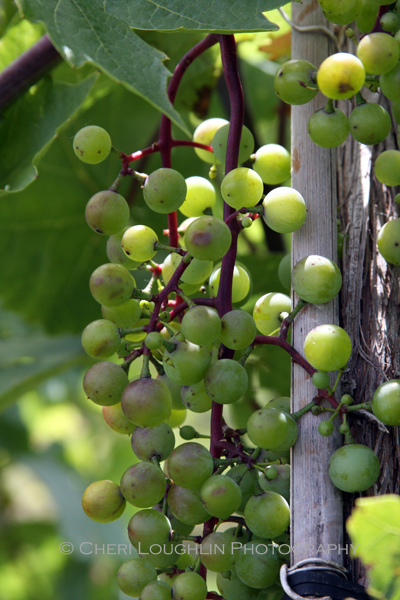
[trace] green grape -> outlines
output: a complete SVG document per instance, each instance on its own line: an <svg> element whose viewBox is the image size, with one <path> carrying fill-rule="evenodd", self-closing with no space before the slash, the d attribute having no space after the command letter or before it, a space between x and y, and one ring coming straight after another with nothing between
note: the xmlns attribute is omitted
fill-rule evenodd
<svg viewBox="0 0 400 600"><path fill-rule="evenodd" d="M153 506L162 500L166 490L166 482L165 477L160 468L152 463L146 462L140 462L130 467L123 473L120 484L121 493L128 502L133 505L140 508L147 508Z"/></svg>
<svg viewBox="0 0 400 600"><path fill-rule="evenodd" d="M290 291L291 287L291 256L288 252L281 260L278 267L278 277L280 282L284 288Z"/></svg>
<svg viewBox="0 0 400 600"><path fill-rule="evenodd" d="M212 271L213 267L212 261L199 260L194 258L192 260L182 275L179 284L184 294L189 295L195 291L197 291L201 284L208 278ZM182 260L181 256L175 253L171 253L166 257L162 266L162 275L165 284L168 284L176 269L180 264ZM194 284L195 289L192 288Z"/></svg>
<svg viewBox="0 0 400 600"><path fill-rule="evenodd" d="M293 421L289 414L272 407L270 409L267 403L267 407L258 410L252 413L247 422L247 432L250 439L256 446L274 451L278 451L279 447L287 440L292 428L291 426L290 419ZM286 450L292 446L290 445L282 449Z"/></svg>
<svg viewBox="0 0 400 600"><path fill-rule="evenodd" d="M239 265L235 265L233 272L232 285L232 303L238 303L245 299L249 292L251 284L249 275L245 269ZM218 268L211 274L209 284L210 282L211 293L215 298L218 294L221 272L221 268Z"/></svg>
<svg viewBox="0 0 400 600"><path fill-rule="evenodd" d="M83 387L87 397L97 404L103 406L110 406L119 403L123 392L129 382L126 372L117 364L106 361L95 363L86 373L83 380Z"/></svg>
<svg viewBox="0 0 400 600"><path fill-rule="evenodd" d="M225 600L243 600L244 598L247 600L255 600L259 597L260 590L247 586L240 580L235 571L231 571L229 578L224 578L221 573L218 573L216 582L218 590Z"/></svg>
<svg viewBox="0 0 400 600"><path fill-rule="evenodd" d="M97 522L104 523L109 523L119 518L125 510L126 502L121 493L119 486L113 482L108 480L102 480L93 483L88 486L85 491L82 498L82 506L84 511L88 517Z"/></svg>
<svg viewBox="0 0 400 600"><path fill-rule="evenodd" d="M394 198L395 203L400 204L400 193L398 194L396 194Z"/></svg>
<svg viewBox="0 0 400 600"><path fill-rule="evenodd" d="M92 274L90 278L89 285L91 293L94 299L102 305L109 307L114 307L123 304L129 300L136 285L136 283L134 279L127 269L118 264L108 263L97 268Z"/></svg>
<svg viewBox="0 0 400 600"><path fill-rule="evenodd" d="M222 163L225 163L226 159L227 146L230 124L228 123L218 129L215 134L212 141L212 146L215 157ZM241 136L239 147L239 152L238 163L240 164L247 161L251 155L254 149L254 138L250 130L245 126L243 126Z"/></svg>
<svg viewBox="0 0 400 600"><path fill-rule="evenodd" d="M259 482L261 486L264 491L271 491L280 494L289 504L290 498L290 465L286 464L276 465L273 468L277 471L277 477L270 479L268 478L267 473L268 469L271 469L272 467L268 467L263 475L259 478Z"/></svg>
<svg viewBox="0 0 400 600"><path fill-rule="evenodd" d="M117 573L117 583L122 592L129 596L138 598L144 588L151 582L157 580L157 572L154 566L147 560L140 558L134 558L122 564Z"/></svg>
<svg viewBox="0 0 400 600"><path fill-rule="evenodd" d="M177 533L183 535L190 535L193 530L194 526L186 524L180 521L175 517L174 517L170 511L168 511L168 518L170 519L172 530Z"/></svg>
<svg viewBox="0 0 400 600"><path fill-rule="evenodd" d="M225 202L231 207L237 210L243 207L253 207L259 202L263 194L264 186L261 178L255 170L244 167L240 167L230 171L224 178L221 185L221 194Z"/></svg>
<svg viewBox="0 0 400 600"><path fill-rule="evenodd" d="M153 581L146 585L143 589L140 595L139 600L171 600L171 595L172 587L167 583L163 581Z"/></svg>
<svg viewBox="0 0 400 600"><path fill-rule="evenodd" d="M376 481L379 475L380 467L379 460L373 451L366 446L358 444L350 444L342 447L335 451L331 457L329 463L328 473L333 484L339 489L345 492L352 493L363 492L370 488Z"/></svg>
<svg viewBox="0 0 400 600"><path fill-rule="evenodd" d="M319 389L325 389L330 386L330 378L328 374L326 372L322 371L316 371L312 376L312 384Z"/></svg>
<svg viewBox="0 0 400 600"><path fill-rule="evenodd" d="M397 123L398 125L400 121L400 101L393 101L392 104L392 113L393 117Z"/></svg>
<svg viewBox="0 0 400 600"><path fill-rule="evenodd" d="M201 543L201 550L200 559L202 564L211 572L223 572L230 569L232 565L233 555L231 548L230 538L224 533L218 532L214 532L205 537Z"/></svg>
<svg viewBox="0 0 400 600"><path fill-rule="evenodd" d="M186 409L182 409L184 410L172 410L170 415L166 421L166 422L172 429L177 428L183 424L186 418Z"/></svg>
<svg viewBox="0 0 400 600"><path fill-rule="evenodd" d="M181 391L181 399L184 406L189 410L196 413L203 413L211 410L212 406L212 399L208 395L205 390L204 380L197 383L190 386L182 386Z"/></svg>
<svg viewBox="0 0 400 600"><path fill-rule="evenodd" d="M298 436L298 428L297 424L295 420L291 415L287 413L288 432L286 437L282 441L281 443L274 447L273 451L278 452L283 452L287 451L294 445L297 440Z"/></svg>
<svg viewBox="0 0 400 600"><path fill-rule="evenodd" d="M109 236L115 234L124 228L130 216L130 210L128 205L124 198L114 190L109 189L99 192L92 197L86 205L85 214L86 221L91 229L100 234L108 235Z"/></svg>
<svg viewBox="0 0 400 600"><path fill-rule="evenodd" d="M211 145L214 136L218 129L229 123L226 119L218 118L212 118L204 121L197 127L193 135L193 141L199 143L207 145ZM215 159L214 154L205 150L195 148L196 153L200 159L207 163L214 163Z"/></svg>
<svg viewBox="0 0 400 600"><path fill-rule="evenodd" d="M111 138L106 130L97 126L88 126L79 130L74 137L73 144L74 151L77 157L82 161L88 164L98 164L107 158L111 150Z"/></svg>
<svg viewBox="0 0 400 600"><path fill-rule="evenodd" d="M328 420L319 421L318 430L321 436L328 437L333 433L334 429L334 425L332 421Z"/></svg>
<svg viewBox="0 0 400 600"><path fill-rule="evenodd" d="M122 409L126 417L136 425L140 427L154 427L160 425L167 419L171 412L172 400L169 390L160 380L149 378L140 378L130 383L125 389L121 398L121 403Z"/></svg>
<svg viewBox="0 0 400 600"><path fill-rule="evenodd" d="M233 479L221 474L212 476L203 483L200 492L201 499L205 508L211 515L222 519L226 519L240 507L242 499L242 494L239 485Z"/></svg>
<svg viewBox="0 0 400 600"><path fill-rule="evenodd" d="M86 326L82 334L81 341L84 351L93 358L107 358L113 355L118 349L120 345L121 337L117 326L109 320L101 319L93 322Z"/></svg>
<svg viewBox="0 0 400 600"><path fill-rule="evenodd" d="M372 0L363 0L361 10L359 14L356 19L356 24L361 33L370 32L373 28L375 24L379 9L379 5Z"/></svg>
<svg viewBox="0 0 400 600"><path fill-rule="evenodd" d="M395 265L400 265L400 218L390 220L383 226L378 235L377 241L378 249L384 259L388 262Z"/></svg>
<svg viewBox="0 0 400 600"><path fill-rule="evenodd" d="M247 526L254 535L267 539L274 538L282 534L286 530L289 525L290 519L290 510L287 501L280 495L274 492L264 492L251 497L245 508L244 515Z"/></svg>
<svg viewBox="0 0 400 600"><path fill-rule="evenodd" d="M142 263L136 262L130 259L123 251L121 243L123 235L127 228L126 228L113 235L110 236L107 242L106 250L108 258L111 263L115 263L119 264L129 270L133 270Z"/></svg>
<svg viewBox="0 0 400 600"><path fill-rule="evenodd" d="M399 19L397 15L393 12L389 12L382 15L379 22L383 30L394 34L399 28Z"/></svg>
<svg viewBox="0 0 400 600"><path fill-rule="evenodd" d="M346 435L350 432L350 428L347 423L342 423L339 427L339 431L341 434Z"/></svg>
<svg viewBox="0 0 400 600"><path fill-rule="evenodd" d="M128 334L125 336L125 340L136 343L144 340L147 334L146 331L142 331ZM150 320L149 318L143 318L138 321L137 321L134 326L135 328L147 326L149 324Z"/></svg>
<svg viewBox="0 0 400 600"><path fill-rule="evenodd" d="M179 486L174 483L170 488L168 494L168 505L171 512L179 521L192 526L205 522L211 517L205 509L201 501L199 491L185 488Z"/></svg>
<svg viewBox="0 0 400 600"><path fill-rule="evenodd" d="M253 223L253 219L250 217L243 217L240 222L241 222L242 227L246 229L250 227Z"/></svg>
<svg viewBox="0 0 400 600"><path fill-rule="evenodd" d="M279 574L280 564L277 551L272 547L272 543L268 540L264 540L265 543L253 542L249 542L240 550L238 558L235 565L235 569L238 576L243 583L254 588L259 589L272 585L275 581Z"/></svg>
<svg viewBox="0 0 400 600"><path fill-rule="evenodd" d="M268 144L259 148L254 155L254 161L253 168L261 178L264 183L267 184L274 185L282 183L290 177L291 159L290 154L283 146L276 144Z"/></svg>
<svg viewBox="0 0 400 600"><path fill-rule="evenodd" d="M288 104L297 105L301 105L310 101L317 95L318 91L316 84L316 78L317 72L316 67L306 60L291 60L284 63L280 66L275 75L274 82L275 91L279 98ZM314 89L308 89L301 84L301 82L310 88Z"/></svg>
<svg viewBox="0 0 400 600"><path fill-rule="evenodd" d="M191 385L198 382L204 378L205 373L210 365L211 359L209 350L205 347L196 345L188 341L180 342L173 340L175 344L174 350L164 350L163 364L166 375L173 381L182 385Z"/></svg>
<svg viewBox="0 0 400 600"><path fill-rule="evenodd" d="M329 259L321 256L311 255L297 262L292 271L292 281L293 289L299 297L307 302L315 304L320 304L328 302L334 298L340 290L342 283L342 276L336 264Z"/></svg>
<svg viewBox="0 0 400 600"><path fill-rule="evenodd" d="M380 75L379 82L380 89L384 96L390 100L395 101L400 101L400 62L395 67L387 73Z"/></svg>
<svg viewBox="0 0 400 600"><path fill-rule="evenodd" d="M219 338L221 331L221 320L217 312L210 307L201 305L190 308L185 314L181 322L182 332L186 339L195 344L202 345L211 344Z"/></svg>
<svg viewBox="0 0 400 600"><path fill-rule="evenodd" d="M146 203L149 208L157 213L166 214L176 211L182 205L185 200L187 188L185 179L179 172L171 168L160 168L149 175L146 179L143 186L143 196Z"/></svg>
<svg viewBox="0 0 400 600"><path fill-rule="evenodd" d="M240 399L246 393L248 386L248 378L245 368L238 362L231 359L220 359L209 367L204 377L205 389L207 393L213 400L219 404L230 404Z"/></svg>
<svg viewBox="0 0 400 600"><path fill-rule="evenodd" d="M242 514L249 498L254 495L254 483L251 475L247 470L245 474L241 480L239 485L242 495L242 499L239 508L235 511ZM226 472L226 476L234 479L243 473L243 465L233 466L229 471Z"/></svg>
<svg viewBox="0 0 400 600"><path fill-rule="evenodd" d="M324 108L315 112L310 118L308 122L308 132L311 139L314 143L323 148L332 148L341 145L346 139L349 133L349 122L347 116L339 109L333 107L333 111L328 111Z"/></svg>
<svg viewBox="0 0 400 600"><path fill-rule="evenodd" d="M184 241L189 254L200 260L208 260L213 261L222 258L230 248L232 237L228 226L221 220L212 216L204 216L196 219L186 229Z"/></svg>
<svg viewBox="0 0 400 600"><path fill-rule="evenodd" d="M313 328L307 335L304 342L304 354L309 363L315 368L322 371L335 371L345 366L349 359L352 351L351 341L345 330L336 325L326 324Z"/></svg>
<svg viewBox="0 0 400 600"><path fill-rule="evenodd" d="M391 121L389 113L383 107L378 104L368 103L364 103L354 108L349 117L350 134L359 142L368 145L374 145L384 140L390 132L391 126Z"/></svg>
<svg viewBox="0 0 400 600"><path fill-rule="evenodd" d="M128 525L128 533L129 539L133 546L141 552L148 552L150 548L153 544L167 544L170 540L171 524L168 518L163 514L157 510L153 509L144 509L135 513L131 518Z"/></svg>
<svg viewBox="0 0 400 600"><path fill-rule="evenodd" d="M188 217L198 217L203 215L205 211L213 208L216 201L216 193L213 184L208 180L202 177L197 176L193 176L186 179L187 190L185 199L183 203L179 208L181 213Z"/></svg>
<svg viewBox="0 0 400 600"><path fill-rule="evenodd" d="M184 572L176 577L173 583L173 600L205 600L207 596L207 588L206 583L200 575L194 572Z"/></svg>
<svg viewBox="0 0 400 600"><path fill-rule="evenodd" d="M224 314L221 320L221 326L222 328L220 337L223 344L228 348L235 350L243 349L250 345L254 340L257 331L255 322L252 316L242 310L234 310Z"/></svg>
<svg viewBox="0 0 400 600"><path fill-rule="evenodd" d="M396 186L400 184L400 151L396 150L386 150L379 155L376 160L374 169L377 179L382 183L388 186Z"/></svg>
<svg viewBox="0 0 400 600"><path fill-rule="evenodd" d="M354 55L344 52L340 52L330 56L324 60L319 69L317 75L317 81L320 91L329 98L334 99L343 99L350 98L358 92L364 84L365 80L365 71L362 62Z"/></svg>
<svg viewBox="0 0 400 600"><path fill-rule="evenodd" d="M157 350L163 345L164 339L160 333L158 332L152 332L148 334L147 333L145 340L145 346L151 350Z"/></svg>
<svg viewBox="0 0 400 600"><path fill-rule="evenodd" d="M189 426L191 425L187 425L181 428L180 429L180 437L185 440L188 441L195 439L197 437L197 433L193 426Z"/></svg>
<svg viewBox="0 0 400 600"><path fill-rule="evenodd" d="M294 189L289 187L280 187L274 189L266 195L263 201L264 212L263 213L263 219L270 228L280 233L290 233L295 231L302 226L306 218L307 210L304 199L300 193Z"/></svg>
<svg viewBox="0 0 400 600"><path fill-rule="evenodd" d="M282 323L279 319L279 315L284 312L291 313L291 299L286 295L278 293L268 293L257 300L253 312L253 316L258 330L264 335L277 334Z"/></svg>
<svg viewBox="0 0 400 600"><path fill-rule="evenodd" d="M156 253L155 247L158 241L157 234L150 228L144 225L137 225L127 229L123 235L122 240L122 248L126 255L133 260L141 263L150 260Z"/></svg>
<svg viewBox="0 0 400 600"><path fill-rule="evenodd" d="M139 460L151 462L154 457L157 457L160 462L166 460L173 450L175 445L175 436L170 426L165 423L160 423L162 424L154 427L136 427L131 438L131 443L133 451Z"/></svg>
<svg viewBox="0 0 400 600"><path fill-rule="evenodd" d="M214 466L214 461L209 451L203 446L196 442L187 442L177 447L168 458L167 463L167 468L169 476L178 486L189 489L200 489L202 485L212 474Z"/></svg>
<svg viewBox="0 0 400 600"><path fill-rule="evenodd" d="M279 410L288 414L290 414L290 397L282 396L283 397L278 397L271 400L263 407L265 408L273 408Z"/></svg>
<svg viewBox="0 0 400 600"><path fill-rule="evenodd" d="M396 40L389 34L381 32L376 32L365 36L360 41L357 48L357 56L363 64L367 72L373 75L381 75L390 71L397 65L399 58L399 46Z"/></svg>
<svg viewBox="0 0 400 600"><path fill-rule="evenodd" d="M400 379L396 379L383 382L375 391L372 398L372 410L376 417L383 423L387 425L396 426L400 425Z"/></svg>
<svg viewBox="0 0 400 600"><path fill-rule="evenodd" d="M346 0L345 7L338 7L337 3L334 7L333 5L331 10L323 10L324 15L329 21L338 25L346 25L351 23L354 21L361 11L363 0Z"/></svg>
<svg viewBox="0 0 400 600"><path fill-rule="evenodd" d="M122 412L121 403L116 404L111 406L103 406L102 413L104 420L109 427L114 431L121 434L125 434L129 435L135 430L136 426L128 420Z"/></svg>
<svg viewBox="0 0 400 600"><path fill-rule="evenodd" d="M340 403L349 406L353 404L354 404L354 399L348 394L344 394L341 398Z"/></svg>
<svg viewBox="0 0 400 600"><path fill-rule="evenodd" d="M156 379L159 380L166 385L170 392L172 400L172 409L176 411L182 411L185 409L185 405L182 403L181 396L181 385L176 383L169 379L165 373L162 375L157 375Z"/></svg>

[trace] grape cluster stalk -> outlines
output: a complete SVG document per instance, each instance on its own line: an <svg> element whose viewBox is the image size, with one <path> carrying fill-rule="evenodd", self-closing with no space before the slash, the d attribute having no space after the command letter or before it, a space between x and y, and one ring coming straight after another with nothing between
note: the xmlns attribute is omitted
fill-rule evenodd
<svg viewBox="0 0 400 600"><path fill-rule="evenodd" d="M89 356L99 360L85 374L83 385L88 398L102 407L105 423L118 434L129 435L136 461L123 473L119 484L105 480L92 483L83 494L82 507L89 517L104 524L119 518L129 503L136 510L129 522L128 537L138 556L122 564L116 578L123 593L143 600L278 599L283 595L278 572L287 559L279 545L287 542L290 523L289 496L289 452L297 440L299 418L310 410L319 420L318 432L325 437L331 435L337 418L345 444L333 454L327 466L332 483L342 491L353 493L367 490L379 476L379 461L371 449L354 441L348 419L354 409L369 408L384 423L400 426L400 380L387 381L377 389L371 402L356 406L348 394L336 399L336 388L352 352L350 337L341 327L327 323L308 332L302 353L286 341L290 326L307 303L321 304L332 301L341 289L342 277L337 264L325 257L311 254L298 261L289 277L299 300L292 311L290 296L268 291L256 301L252 316L241 308L251 289L249 271L237 262L237 237L259 217L274 231L289 234L302 226L307 216L306 199L296 190L284 185L290 174L290 156L285 148L271 143L254 151L254 136L243 126L244 100L238 69L234 35L209 34L181 59L169 83L168 94L172 104L186 69L198 56L216 43L220 46L223 70L231 105L230 121L210 118L195 130L192 141L173 139L170 120L162 115L158 142L148 148L128 154L114 149L107 131L92 125L77 132L73 143L76 156L88 164L97 164L112 151L119 153L122 169L108 190L100 191L89 200L85 214L88 225L99 235L108 235L107 250L109 262L96 268L90 279L90 292L101 307L102 317L86 326L81 343ZM309 127L311 139L331 147L351 133L362 143L377 143L387 120L384 110L365 103L360 93L366 72L386 75L388 98L395 87L399 53L386 57L394 47L390 33L372 32L361 41L356 56L344 52L333 55L317 69L305 60L287 62L276 72L275 89L284 101L298 105L310 101L320 89L328 98L327 108L315 115ZM245 429L234 429L223 419L223 405L236 403L247 393L249 382L245 364L252 352L264 344L280 346L312 379L316 392L303 409L291 415L289 397L276 398L252 413ZM163 242L152 228L129 221L129 207L118 189L124 177L134 177L142 183L143 199L148 209L167 216L168 244ZM178 146L191 147L210 167L210 180L194 175L186 179L172 166L171 149ZM210 431L202 434L188 424L179 428L182 444L176 445L175 431L183 422L187 411L210 414ZM392 241L400 233L394 221L378 241L380 252L398 265ZM163 166L149 175L136 172L132 166L141 157L159 151ZM214 216L216 171L225 165L221 188L224 203L223 220ZM348 125L334 105L334 100L356 96L357 105ZM343 15L332 10L336 3L319 0L329 19L353 18L360 3L354 2ZM134 277L137 269L149 271L150 283L139 290ZM374 170L379 181L391 186L386 175L387 163L380 167L378 160ZM218 592L207 589L207 570L217 573ZM137 360L142 362L140 377L129 379L130 366ZM162 264L156 262L158 250L169 252ZM335 385L331 386L328 372L338 372ZM187 542L199 548L196 554L187 552ZM380 123L372 133L364 121ZM203 524L202 534L192 535L193 527ZM264 196L264 183L277 186ZM178 225L178 212L187 218ZM399 151L389 158L396 163ZM289 270L286 259L281 271Z"/></svg>

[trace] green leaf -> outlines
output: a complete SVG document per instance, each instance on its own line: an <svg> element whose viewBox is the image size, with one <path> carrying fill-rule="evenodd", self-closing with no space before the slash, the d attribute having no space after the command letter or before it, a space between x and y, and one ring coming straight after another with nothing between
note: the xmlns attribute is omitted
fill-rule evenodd
<svg viewBox="0 0 400 600"><path fill-rule="evenodd" d="M0 192L15 192L24 188L38 176L37 166L41 158L45 154L59 130L84 101L97 76L92 76L76 85L59 82L53 83L51 79L47 78L32 88L6 111L0 124Z"/></svg>
<svg viewBox="0 0 400 600"><path fill-rule="evenodd" d="M7 66L21 54L29 48L40 39L44 32L42 25L32 24L25 20L20 20L14 24L14 23L9 26L1 40L0 49L0 70L4 69Z"/></svg>
<svg viewBox="0 0 400 600"><path fill-rule="evenodd" d="M376 497L360 498L356 500L356 506L347 522L347 528L353 542L353 546L357 546L356 554L369 569L368 573L370 580L368 592L377 598L389 600L400 600L400 497L396 495L385 495Z"/></svg>
<svg viewBox="0 0 400 600"><path fill-rule="evenodd" d="M53 43L68 62L77 67L89 61L105 71L110 77L147 101L166 115L186 133L187 129L180 116L170 103L167 94L167 79L171 74L162 62L167 57L147 44L122 21L110 15L105 14L102 0L17 0L26 18L33 21L44 21Z"/></svg>
<svg viewBox="0 0 400 600"><path fill-rule="evenodd" d="M196 31L220 33L226 34L238 32L276 30L277 26L269 21L262 13L287 4L286 0L236 0L221 0L217 3L212 0L196 0L196 2L187 2L187 0L158 0L156 4L153 0L128 0L124 2L117 0L105 0L106 12L128 23L130 27L137 29L167 31Z"/></svg>
<svg viewBox="0 0 400 600"><path fill-rule="evenodd" d="M91 362L82 351L80 340L77 336L48 337L41 331L26 326L16 317L0 309L0 411L5 408L21 396L47 379L65 371L71 367L79 364L84 365Z"/></svg>

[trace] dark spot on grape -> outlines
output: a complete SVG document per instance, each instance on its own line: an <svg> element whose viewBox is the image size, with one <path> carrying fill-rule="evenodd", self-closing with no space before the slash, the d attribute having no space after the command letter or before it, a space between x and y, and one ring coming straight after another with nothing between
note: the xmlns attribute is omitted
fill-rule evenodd
<svg viewBox="0 0 400 600"><path fill-rule="evenodd" d="M399 244L400 243L396 242L394 244L395 247L399 246Z"/></svg>
<svg viewBox="0 0 400 600"><path fill-rule="evenodd" d="M130 252L129 251L125 251L125 253L129 256L130 256Z"/></svg>
<svg viewBox="0 0 400 600"><path fill-rule="evenodd" d="M103 234L103 231L101 229L97 228L94 229L97 233L102 234Z"/></svg>
<svg viewBox="0 0 400 600"><path fill-rule="evenodd" d="M350 84L346 83L342 82L344 83L340 83L338 87L338 91L341 93L345 93L353 90L352 86Z"/></svg>
<svg viewBox="0 0 400 600"><path fill-rule="evenodd" d="M283 72L280 72L279 75L279 77L282 77L283 76Z"/></svg>
<svg viewBox="0 0 400 600"><path fill-rule="evenodd" d="M117 277L116 280L117 283L122 283L122 277Z"/></svg>
<svg viewBox="0 0 400 600"><path fill-rule="evenodd" d="M101 150L98 150L97 153L101 153Z"/></svg>

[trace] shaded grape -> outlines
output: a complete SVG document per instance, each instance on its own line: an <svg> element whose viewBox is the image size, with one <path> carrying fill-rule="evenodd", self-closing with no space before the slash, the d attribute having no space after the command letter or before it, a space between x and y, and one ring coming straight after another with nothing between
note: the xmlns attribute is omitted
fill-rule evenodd
<svg viewBox="0 0 400 600"><path fill-rule="evenodd" d="M213 572L222 572L230 569L232 565L233 555L231 548L231 540L225 533L219 532L213 532L204 538L201 543L201 548L200 559L203 565L209 570Z"/></svg>
<svg viewBox="0 0 400 600"><path fill-rule="evenodd" d="M246 312L242 310L235 310L225 313L221 320L221 335L220 333L221 342L228 348L235 350L243 349L250 345L254 340L257 330L254 319Z"/></svg>
<svg viewBox="0 0 400 600"><path fill-rule="evenodd" d="M400 379L396 379L383 382L375 391L372 398L372 410L376 417L383 423L387 425L396 426L400 426Z"/></svg>
<svg viewBox="0 0 400 600"><path fill-rule="evenodd" d="M212 118L204 121L197 127L193 135L193 141L207 145L211 145L214 136L219 128L229 123L226 119L218 118ZM203 161L211 164L215 162L215 157L213 153L199 148L195 148L195 152Z"/></svg>
<svg viewBox="0 0 400 600"><path fill-rule="evenodd" d="M274 492L264 492L264 493L252 496L246 505L244 515L248 527L252 533L262 538L274 538L282 534L286 530L289 525L290 519L290 511L289 506L285 499L280 495Z"/></svg>
<svg viewBox="0 0 400 600"><path fill-rule="evenodd" d="M376 455L371 449L366 446L358 444L351 444L343 446L334 452L330 459L328 473L333 484L340 490L350 493L362 492L370 488L376 481L379 475L380 469L379 461Z"/></svg>
<svg viewBox="0 0 400 600"><path fill-rule="evenodd" d="M204 376L211 362L210 352L206 347L195 345L188 341L180 342L173 340L175 344L174 350L164 350L163 365L167 376L176 383L183 385L191 385L200 381Z"/></svg>
<svg viewBox="0 0 400 600"><path fill-rule="evenodd" d="M235 265L233 272L232 283L232 303L238 303L245 299L249 292L251 285L250 277L246 270L241 265ZM221 268L218 268L212 273L209 281L212 295L216 297L218 294L221 272Z"/></svg>
<svg viewBox="0 0 400 600"><path fill-rule="evenodd" d="M117 326L109 320L102 319L94 321L85 327L82 334L81 341L84 351L90 356L94 358L107 358L113 355L119 348L121 340L120 334Z"/></svg>
<svg viewBox="0 0 400 600"><path fill-rule="evenodd" d="M125 389L122 395L121 402L122 409L126 417L136 425L143 427L154 427L160 425L167 419L171 412L172 402L171 395L167 387L160 380L149 378L142 378L131 382Z"/></svg>
<svg viewBox="0 0 400 600"><path fill-rule="evenodd" d="M106 361L101 361L89 368L84 377L83 382L83 387L87 397L97 404L104 406L108 406L116 404L120 402L123 391L129 382L126 372L117 364Z"/></svg>
<svg viewBox="0 0 400 600"><path fill-rule="evenodd" d="M151 461L155 456L161 461L166 460L174 448L175 444L175 436L170 426L164 422L159 425L154 427L136 427L131 438L131 443L133 451L138 458L142 461Z"/></svg>
<svg viewBox="0 0 400 600"><path fill-rule="evenodd" d="M176 447L167 460L167 468L170 478L180 487L191 489L200 489L202 485L212 474L214 466L214 461L209 451L203 446L196 442L188 442Z"/></svg>
<svg viewBox="0 0 400 600"><path fill-rule="evenodd" d="M391 126L391 120L388 112L383 107L378 104L368 103L363 103L354 108L349 117L350 134L359 142L368 145L374 145L384 140L390 132Z"/></svg>
<svg viewBox="0 0 400 600"><path fill-rule="evenodd" d="M221 474L222 475L213 475L202 484L200 494L201 499L205 508L211 515L222 519L226 519L240 507L242 499L242 494L239 485L233 479Z"/></svg>
<svg viewBox="0 0 400 600"><path fill-rule="evenodd" d="M229 249L232 240L231 233L228 226L222 220L212 216L204 216L196 219L190 224L186 230L184 239L187 250L192 256L201 260L217 260L223 257Z"/></svg>
<svg viewBox="0 0 400 600"><path fill-rule="evenodd" d="M124 414L121 407L121 402L111 406L103 406L102 413L104 420L109 427L114 431L121 434L127 434L129 435L135 430L136 426L127 419Z"/></svg>
<svg viewBox="0 0 400 600"><path fill-rule="evenodd" d="M226 159L227 146L230 124L228 123L217 130L212 140L212 146L215 157L222 163L225 163ZM243 126L239 146L239 150L238 163L241 164L248 160L254 149L254 138L250 130L245 126Z"/></svg>
<svg viewBox="0 0 400 600"><path fill-rule="evenodd" d="M120 486L121 492L125 499L131 504L140 508L147 508L153 506L162 500L166 490L166 482L165 477L160 468L152 463L146 462L140 462L128 468L122 476Z"/></svg>
<svg viewBox="0 0 400 600"><path fill-rule="evenodd" d="M171 512L179 521L189 525L194 525L206 522L210 518L210 514L205 509L200 498L200 494L198 490L184 488L174 484L170 488L168 494L168 505Z"/></svg>
<svg viewBox="0 0 400 600"><path fill-rule="evenodd" d="M130 259L124 252L121 244L122 238L124 233L127 228L125 228L120 231L110 236L107 242L106 248L107 256L110 262L119 264L129 270L133 270L142 263L136 262Z"/></svg>
<svg viewBox="0 0 400 600"><path fill-rule="evenodd" d="M82 498L82 506L85 513L94 521L102 523L109 523L119 518L125 510L126 502L122 494L118 485L111 481L107 480L103 480L92 483L88 486L85 491Z"/></svg>
<svg viewBox="0 0 400 600"><path fill-rule="evenodd" d="M130 210L128 205L124 198L114 190L109 189L99 192L90 198L85 210L85 216L88 226L97 233L110 236L117 233L125 227L130 215Z"/></svg>
<svg viewBox="0 0 400 600"><path fill-rule="evenodd" d="M157 579L157 572L154 566L147 560L140 558L134 558L122 564L117 573L117 583L122 592L131 597L139 597L144 587L149 583Z"/></svg>
<svg viewBox="0 0 400 600"><path fill-rule="evenodd" d="M357 57L360 59L368 73L374 75L374 74L381 75L390 71L397 65L399 58L399 46L396 40L389 34L381 32L375 32L365 36L359 41L357 49Z"/></svg>
<svg viewBox="0 0 400 600"><path fill-rule="evenodd" d="M173 583L173 600L205 600L207 596L207 588L206 583L201 576L194 572L184 572L176 577Z"/></svg>
<svg viewBox="0 0 400 600"><path fill-rule="evenodd" d="M289 504L290 498L290 465L285 464L283 465L274 465L273 469L274 468L277 472L277 476L273 479L269 479L268 474L268 470L270 467L265 470L265 474L261 475L259 479L259 483L264 491L271 491L280 494Z"/></svg>
<svg viewBox="0 0 400 600"><path fill-rule="evenodd" d="M332 148L341 145L346 139L349 133L349 121L346 115L340 110L336 108L332 110L327 110L324 108L315 112L310 118L308 122L308 132L311 139L314 143L323 148Z"/></svg>
<svg viewBox="0 0 400 600"><path fill-rule="evenodd" d="M272 585L275 581L279 574L280 564L277 551L269 540L264 540L263 542L256 541L249 542L240 550L235 566L236 573L242 582L251 587L259 589Z"/></svg>
<svg viewBox="0 0 400 600"><path fill-rule="evenodd" d="M185 314L181 322L182 332L186 339L195 344L201 345L210 344L217 340L221 332L221 320L217 312L211 307L201 305L190 308Z"/></svg>
<svg viewBox="0 0 400 600"><path fill-rule="evenodd" d="M230 404L240 399L246 393L248 386L248 377L245 368L237 361L230 359L221 359L211 365L204 376L205 390L214 402L221 404Z"/></svg>
<svg viewBox="0 0 400 600"><path fill-rule="evenodd" d="M119 264L107 263L97 268L92 274L89 281L89 285L91 293L94 299L102 305L109 307L114 307L123 304L129 300L133 292L136 283L130 272Z"/></svg>
<svg viewBox="0 0 400 600"><path fill-rule="evenodd" d="M207 394L205 389L204 380L197 383L190 386L182 386L181 391L181 399L184 406L189 410L196 413L202 413L206 412L212 408L212 399Z"/></svg>
<svg viewBox="0 0 400 600"><path fill-rule="evenodd" d="M316 85L316 76L317 72L316 67L306 60L289 60L279 67L275 75L274 82L275 91L279 98L288 104L299 105L305 104L314 98L318 92Z"/></svg>
<svg viewBox="0 0 400 600"><path fill-rule="evenodd" d="M171 168L165 168L163 167L150 174L146 179L143 186L143 196L145 201L149 208L158 213L165 214L176 211L183 203L185 199L187 189L184 177L177 171Z"/></svg>

